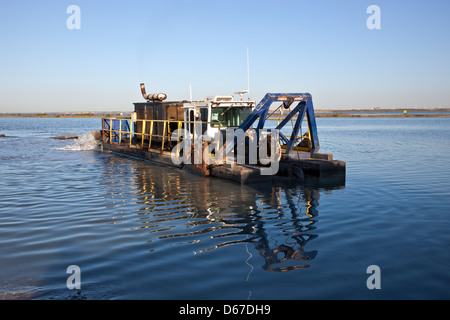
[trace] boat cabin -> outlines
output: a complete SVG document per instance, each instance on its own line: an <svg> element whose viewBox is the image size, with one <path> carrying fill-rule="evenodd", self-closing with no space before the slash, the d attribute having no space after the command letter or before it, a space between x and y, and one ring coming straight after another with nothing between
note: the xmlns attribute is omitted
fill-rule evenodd
<svg viewBox="0 0 450 320"><path fill-rule="evenodd" d="M235 101L232 96L212 96L210 97L206 97L205 100L198 102L193 102L190 104L184 106L184 121L189 122L190 126L189 131L192 135L193 129L193 125L192 121L202 121L202 134L210 138L214 138L220 127L221 130L225 130L229 128L237 128L247 117L253 110L255 103L254 101Z"/></svg>
<svg viewBox="0 0 450 320"><path fill-rule="evenodd" d="M234 100L233 96L228 96L210 96L201 101L151 101L139 103L134 103L135 111L134 117L138 120L159 120L154 122L153 134L163 136L165 129L163 120L169 120L168 129L172 132L179 128L179 121L183 121L182 126L186 131L184 136L191 136L194 132L194 122L202 122L202 134L210 138L214 138L219 129L224 130L231 128L237 128L247 117L252 111L255 106L255 101L250 101ZM142 128L143 122L137 121L136 126L137 132L142 132ZM145 131L150 134L148 125Z"/></svg>

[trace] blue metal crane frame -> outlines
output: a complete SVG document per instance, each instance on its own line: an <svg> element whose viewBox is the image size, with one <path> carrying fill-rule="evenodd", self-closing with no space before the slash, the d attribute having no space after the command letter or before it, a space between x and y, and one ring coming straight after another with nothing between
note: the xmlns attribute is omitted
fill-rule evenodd
<svg viewBox="0 0 450 320"><path fill-rule="evenodd" d="M238 128L241 129L245 132L259 119L256 130L258 142L259 140L261 131L264 127L271 104L278 101L283 101L283 107L288 108L296 101L298 101L298 103L290 113L279 123L275 129L281 130L289 121L297 115L296 121L289 139L279 131L280 138L288 145L284 153L288 154L291 152L296 142L296 138L302 127L303 120L306 114L312 147L310 152L317 152L320 147L318 136L313 104L311 94L307 93L267 93L250 114ZM226 152L228 154L234 146L234 139L233 139L227 143Z"/></svg>

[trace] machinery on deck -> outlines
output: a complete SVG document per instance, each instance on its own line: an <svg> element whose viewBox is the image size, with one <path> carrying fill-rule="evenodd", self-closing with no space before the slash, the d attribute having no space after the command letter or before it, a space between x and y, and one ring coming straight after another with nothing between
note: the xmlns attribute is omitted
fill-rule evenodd
<svg viewBox="0 0 450 320"><path fill-rule="evenodd" d="M290 154L295 147L298 151L300 148L295 146L300 139L310 139L309 147L304 148L304 151L317 152L320 148L314 111L311 94L307 93L267 93L261 101L238 128L245 132L253 126L257 121L256 131L258 141L267 121L271 119L269 114L270 106L275 102L282 102L279 107L274 110L272 114L281 109L288 109L289 113L277 123L276 127L271 129L280 130L279 135L281 139L282 146L285 154ZM295 117L295 125L292 126L292 130L290 136L280 131L290 122L292 123ZM304 135L297 135L301 132L303 120L306 117L308 125L308 133ZM226 153L230 152L234 145L234 140L227 141ZM293 103L297 102L296 106L291 110Z"/></svg>

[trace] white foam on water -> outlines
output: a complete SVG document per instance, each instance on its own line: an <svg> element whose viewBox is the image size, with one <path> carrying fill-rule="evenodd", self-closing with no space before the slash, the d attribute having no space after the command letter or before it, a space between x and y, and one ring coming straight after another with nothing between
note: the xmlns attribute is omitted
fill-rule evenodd
<svg viewBox="0 0 450 320"><path fill-rule="evenodd" d="M56 147L52 149L64 150L81 151L86 151L96 149L99 145L99 141L95 139L94 134L93 136L92 132L88 132L81 135L71 144L64 147Z"/></svg>

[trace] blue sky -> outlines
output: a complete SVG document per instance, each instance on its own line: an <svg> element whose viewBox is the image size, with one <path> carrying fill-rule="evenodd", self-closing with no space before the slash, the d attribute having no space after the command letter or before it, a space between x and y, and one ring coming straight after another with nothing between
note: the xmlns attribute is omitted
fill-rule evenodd
<svg viewBox="0 0 450 320"><path fill-rule="evenodd" d="M384 0L360 0L222 1L180 0L176 1L98 0L7 1L0 0L0 112L35 112L132 110L132 103L142 101L138 85L144 81L148 92L165 92L170 100L189 99L189 88L192 84L193 99L202 99L207 95L226 94L247 89L247 47L250 54L250 97L258 102L268 92L311 92L316 109L391 107L450 107L450 18L450 0ZM66 25L68 6L74 4L81 8L81 30L69 30ZM381 30L369 30L365 24L370 15L365 12L369 5L378 5L381 10Z"/></svg>

